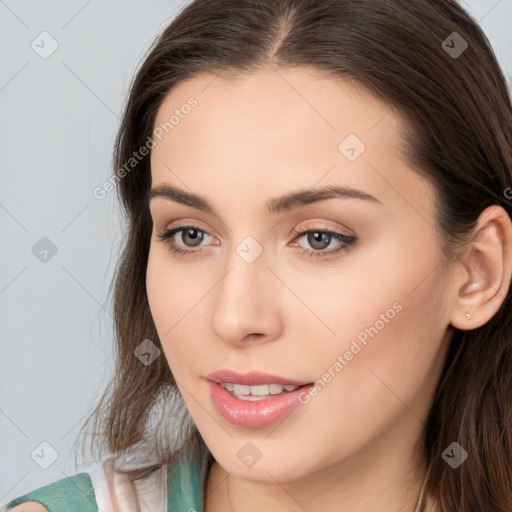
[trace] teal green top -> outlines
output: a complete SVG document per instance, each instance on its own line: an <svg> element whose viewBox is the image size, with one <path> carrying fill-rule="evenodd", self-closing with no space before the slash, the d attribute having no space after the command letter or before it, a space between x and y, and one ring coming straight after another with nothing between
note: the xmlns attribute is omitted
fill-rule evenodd
<svg viewBox="0 0 512 512"><path fill-rule="evenodd" d="M94 494L94 489L89 474L84 472L60 480L30 492L9 502L6 506L7 510L26 501L36 501L45 506L49 512L98 512L98 508ZM183 453L178 457L168 473L167 512L173 512L177 511L184 512L194 508L197 512L203 512L204 502L204 487L211 460L211 454L207 451L202 454L201 460L197 460Z"/></svg>

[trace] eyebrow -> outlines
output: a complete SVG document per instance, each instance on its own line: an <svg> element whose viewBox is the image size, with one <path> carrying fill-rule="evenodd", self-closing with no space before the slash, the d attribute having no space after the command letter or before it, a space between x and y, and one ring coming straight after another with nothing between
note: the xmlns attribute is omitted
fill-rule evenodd
<svg viewBox="0 0 512 512"><path fill-rule="evenodd" d="M376 203L383 205L381 201L375 197L358 189L333 185L329 185L318 188L299 190L267 201L266 208L269 213L276 214L289 211L314 203L321 201L335 198L344 199L352 198ZM185 191L170 185L159 185L149 190L144 199L144 205L147 205L153 198L162 197L194 208L212 214L217 215L215 211L205 198L199 195Z"/></svg>

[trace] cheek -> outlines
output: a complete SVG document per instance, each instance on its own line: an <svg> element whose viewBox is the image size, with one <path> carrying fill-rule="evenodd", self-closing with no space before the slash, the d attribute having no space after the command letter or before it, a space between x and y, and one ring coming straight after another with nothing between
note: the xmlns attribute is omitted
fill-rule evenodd
<svg viewBox="0 0 512 512"><path fill-rule="evenodd" d="M146 275L146 287L149 305L152 317L162 345L165 356L173 373L177 379L180 374L187 374L183 371L193 362L197 360L197 353L204 349L205 323L198 320L197 316L201 306L201 302L210 287L207 283L206 276L180 272L180 265L174 261L161 249L151 246L149 254Z"/></svg>
<svg viewBox="0 0 512 512"><path fill-rule="evenodd" d="M300 371L300 377L318 378L327 371L340 373L338 356L344 356L343 371L345 383L359 386L377 382L370 369L380 368L389 382L403 378L403 369L417 367L432 358L439 333L434 328L441 324L433 307L438 277L434 272L437 255L434 243L419 239L416 227L400 231L403 238L383 236L338 263L336 269L320 264L297 267L282 265L273 269L287 286L273 295L275 303L269 302L266 307L276 310L286 327L279 345L271 350L273 354L280 354ZM171 370L185 374L194 368L194 361L209 359L204 348L212 339L211 322L214 304L209 294L219 277L208 264L196 266L193 273L186 264L181 265L161 248L151 245L146 278L147 293L152 316ZM304 365L304 354L310 363ZM418 240L411 244L413 234Z"/></svg>
<svg viewBox="0 0 512 512"><path fill-rule="evenodd" d="M410 404L416 415L422 413L418 397L432 390L442 362L442 343L447 321L442 317L444 301L442 289L446 278L440 274L436 262L438 256L433 241L430 247L424 241L408 251L396 241L378 246L378 251L372 251L358 259L346 274L349 278L340 280L323 288L324 298L317 294L316 306L337 336L326 337L322 352L309 352L310 362L315 360L319 380L317 398L312 398L310 405L320 417L329 404L340 404L332 409L333 425L337 425L349 439L358 435L353 426L368 424L382 428L407 408L403 404ZM417 419L411 414L412 422Z"/></svg>
<svg viewBox="0 0 512 512"><path fill-rule="evenodd" d="M379 349L407 349L416 344L422 344L421 338L427 337L434 327L442 322L432 325L430 310L438 311L438 296L442 295L439 285L440 277L436 269L439 255L435 241L428 233L420 233L417 224L402 225L398 230L378 233L335 263L336 267L317 264L302 268L279 268L279 276L301 301L290 295L283 295L280 303L275 306L280 307L288 317L290 326L296 326L301 334L299 339L315 341L314 348L322 347L322 353L310 354L324 365L328 362L325 356L332 358L332 353L342 353L349 349L354 338L363 343L373 339L380 340L373 350L380 359Z"/></svg>

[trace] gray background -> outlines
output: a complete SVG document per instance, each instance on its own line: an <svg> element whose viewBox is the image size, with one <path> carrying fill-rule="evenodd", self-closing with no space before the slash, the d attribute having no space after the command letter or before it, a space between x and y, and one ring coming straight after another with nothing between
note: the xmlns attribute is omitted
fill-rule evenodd
<svg viewBox="0 0 512 512"><path fill-rule="evenodd" d="M114 191L99 201L91 192L111 176L111 151L128 87L143 53L186 1L56 1L0 0L0 325L1 329L0 382L0 504L31 490L76 473L71 448L82 421L103 390L112 368L112 318L107 293L121 241L118 207ZM481 22L510 81L512 71L511 0L470 0L461 3ZM55 40L59 48L47 58L40 57L51 50ZM58 252L53 254L42 237L49 239ZM39 35L46 30L51 36Z"/></svg>

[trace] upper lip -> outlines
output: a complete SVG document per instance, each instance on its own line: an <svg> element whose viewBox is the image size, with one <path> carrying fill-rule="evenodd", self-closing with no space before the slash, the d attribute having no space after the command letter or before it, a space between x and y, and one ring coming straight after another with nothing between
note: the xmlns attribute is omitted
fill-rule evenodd
<svg viewBox="0 0 512 512"><path fill-rule="evenodd" d="M206 377L211 381L218 383L230 383L253 386L254 385L270 384L293 385L300 386L310 384L310 382L297 380L266 373L255 371L245 373L241 373L237 371L227 369L223 369L211 373Z"/></svg>

